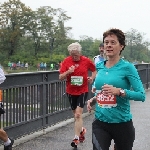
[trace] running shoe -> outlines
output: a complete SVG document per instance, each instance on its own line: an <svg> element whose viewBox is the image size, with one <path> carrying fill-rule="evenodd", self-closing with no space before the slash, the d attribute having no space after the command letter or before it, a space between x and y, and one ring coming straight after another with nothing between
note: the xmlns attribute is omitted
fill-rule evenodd
<svg viewBox="0 0 150 150"><path fill-rule="evenodd" d="M77 148L77 145L81 142L77 139L74 139L71 144L72 147Z"/></svg>
<svg viewBox="0 0 150 150"><path fill-rule="evenodd" d="M14 142L14 141L15 140L11 139L10 138L11 142L10 144L6 146L4 144L4 150L12 150L12 146Z"/></svg>
<svg viewBox="0 0 150 150"><path fill-rule="evenodd" d="M85 141L85 136L84 136L86 132L86 128L83 127L81 132L80 133L79 140L81 143Z"/></svg>

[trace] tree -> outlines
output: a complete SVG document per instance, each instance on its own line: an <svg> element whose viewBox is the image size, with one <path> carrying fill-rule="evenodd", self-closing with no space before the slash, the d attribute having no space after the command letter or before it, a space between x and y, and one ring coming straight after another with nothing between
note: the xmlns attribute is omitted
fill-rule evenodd
<svg viewBox="0 0 150 150"><path fill-rule="evenodd" d="M2 41L7 45L3 46L4 50L8 50L8 56L12 56L15 52L16 49L18 45L19 38L25 34L25 27L28 26L28 22L30 22L30 13L33 11L28 7L27 7L19 0L9 0L8 2L4 2L0 7L0 35L1 41Z"/></svg>
<svg viewBox="0 0 150 150"><path fill-rule="evenodd" d="M64 26L64 22L71 18L69 17L68 17L62 9L53 9L53 8L49 6L45 6L37 9L37 11L35 11L33 16L32 17L32 22L30 26L30 31L29 33L33 40L34 40L35 48L35 57L40 49L42 41L43 42L47 45L47 48L50 54L50 58L52 55L52 51L58 48L67 38L66 33L67 35L67 31L71 28Z"/></svg>
<svg viewBox="0 0 150 150"><path fill-rule="evenodd" d="M143 35L135 29L130 29L126 34L126 44L128 48L129 50L130 48L130 56L132 60L137 59L135 58L140 56L136 56L140 54L140 50L142 46L143 42ZM136 48L136 52L135 50Z"/></svg>

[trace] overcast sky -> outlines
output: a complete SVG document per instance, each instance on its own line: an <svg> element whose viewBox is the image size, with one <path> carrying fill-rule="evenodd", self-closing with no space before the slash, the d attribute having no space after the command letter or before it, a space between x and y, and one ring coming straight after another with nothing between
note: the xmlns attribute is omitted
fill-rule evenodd
<svg viewBox="0 0 150 150"><path fill-rule="evenodd" d="M42 6L50 6L53 8L60 8L66 11L67 16L71 17L71 18L66 24L66 26L69 26L73 28L71 31L73 38L78 39L81 35L86 35L95 39L101 39L102 37L103 32L113 27L114 28L119 28L124 32L128 31L132 28L137 30L141 33L145 33L145 40L148 40L150 43L150 7L150 0L97 0L19 0L27 6L29 6L32 10L36 10L38 8ZM0 0L0 2L9 1L7 0Z"/></svg>

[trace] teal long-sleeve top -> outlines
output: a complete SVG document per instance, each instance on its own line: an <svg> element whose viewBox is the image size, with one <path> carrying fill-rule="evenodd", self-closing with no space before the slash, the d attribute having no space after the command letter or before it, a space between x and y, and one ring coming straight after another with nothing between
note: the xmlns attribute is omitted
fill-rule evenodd
<svg viewBox="0 0 150 150"><path fill-rule="evenodd" d="M137 70L133 64L129 62L122 59L120 59L118 63L117 63L113 66L111 68L107 68L105 65L106 61L102 62L96 64L97 72L97 74L95 80L95 84L96 90L101 90L101 88L104 84L113 85L114 87L124 89L126 94L125 97L117 96L116 95L116 100L117 106L115 107L105 108L101 107L98 103L96 103L95 114L95 118L100 120L104 122L113 123L127 122L128 121L132 119L132 115L130 111L130 100L140 101L144 102L145 100L145 91L143 87L143 85L139 76Z"/></svg>

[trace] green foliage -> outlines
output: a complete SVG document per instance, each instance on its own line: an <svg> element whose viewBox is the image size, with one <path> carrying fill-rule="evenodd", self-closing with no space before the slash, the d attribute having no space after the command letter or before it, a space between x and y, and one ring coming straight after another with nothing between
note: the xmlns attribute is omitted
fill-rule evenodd
<svg viewBox="0 0 150 150"><path fill-rule="evenodd" d="M2 46L3 50L7 51L8 53L8 57L13 55L15 52L18 46L18 43L22 35L25 34L26 30L25 32L26 23L27 25L30 21L30 16L31 10L30 8L25 6L20 0L9 0L8 2L4 2L0 7L0 35L1 41L2 41L6 44Z"/></svg>
<svg viewBox="0 0 150 150"><path fill-rule="evenodd" d="M91 38L86 35L80 37L80 40L77 40L70 38L67 36L72 28L70 27L66 27L65 23L72 18L67 16L65 11L61 9L55 9L49 6L40 7L35 11L33 11L19 0L10 0L0 5L0 62L2 65L7 67L9 61L17 63L19 61L24 63L28 62L30 66L36 67L37 63L44 62L48 64L52 63L57 63L63 60L67 56L69 55L67 49L68 45L74 42L79 42L82 47L82 54L92 59L94 56L100 54L98 49L99 45L103 41L96 39ZM149 48L150 44L148 41L144 41L144 34L139 32L135 29L130 29L126 34L126 45L125 49L122 54L126 60L133 61L139 61L150 62L150 53Z"/></svg>

